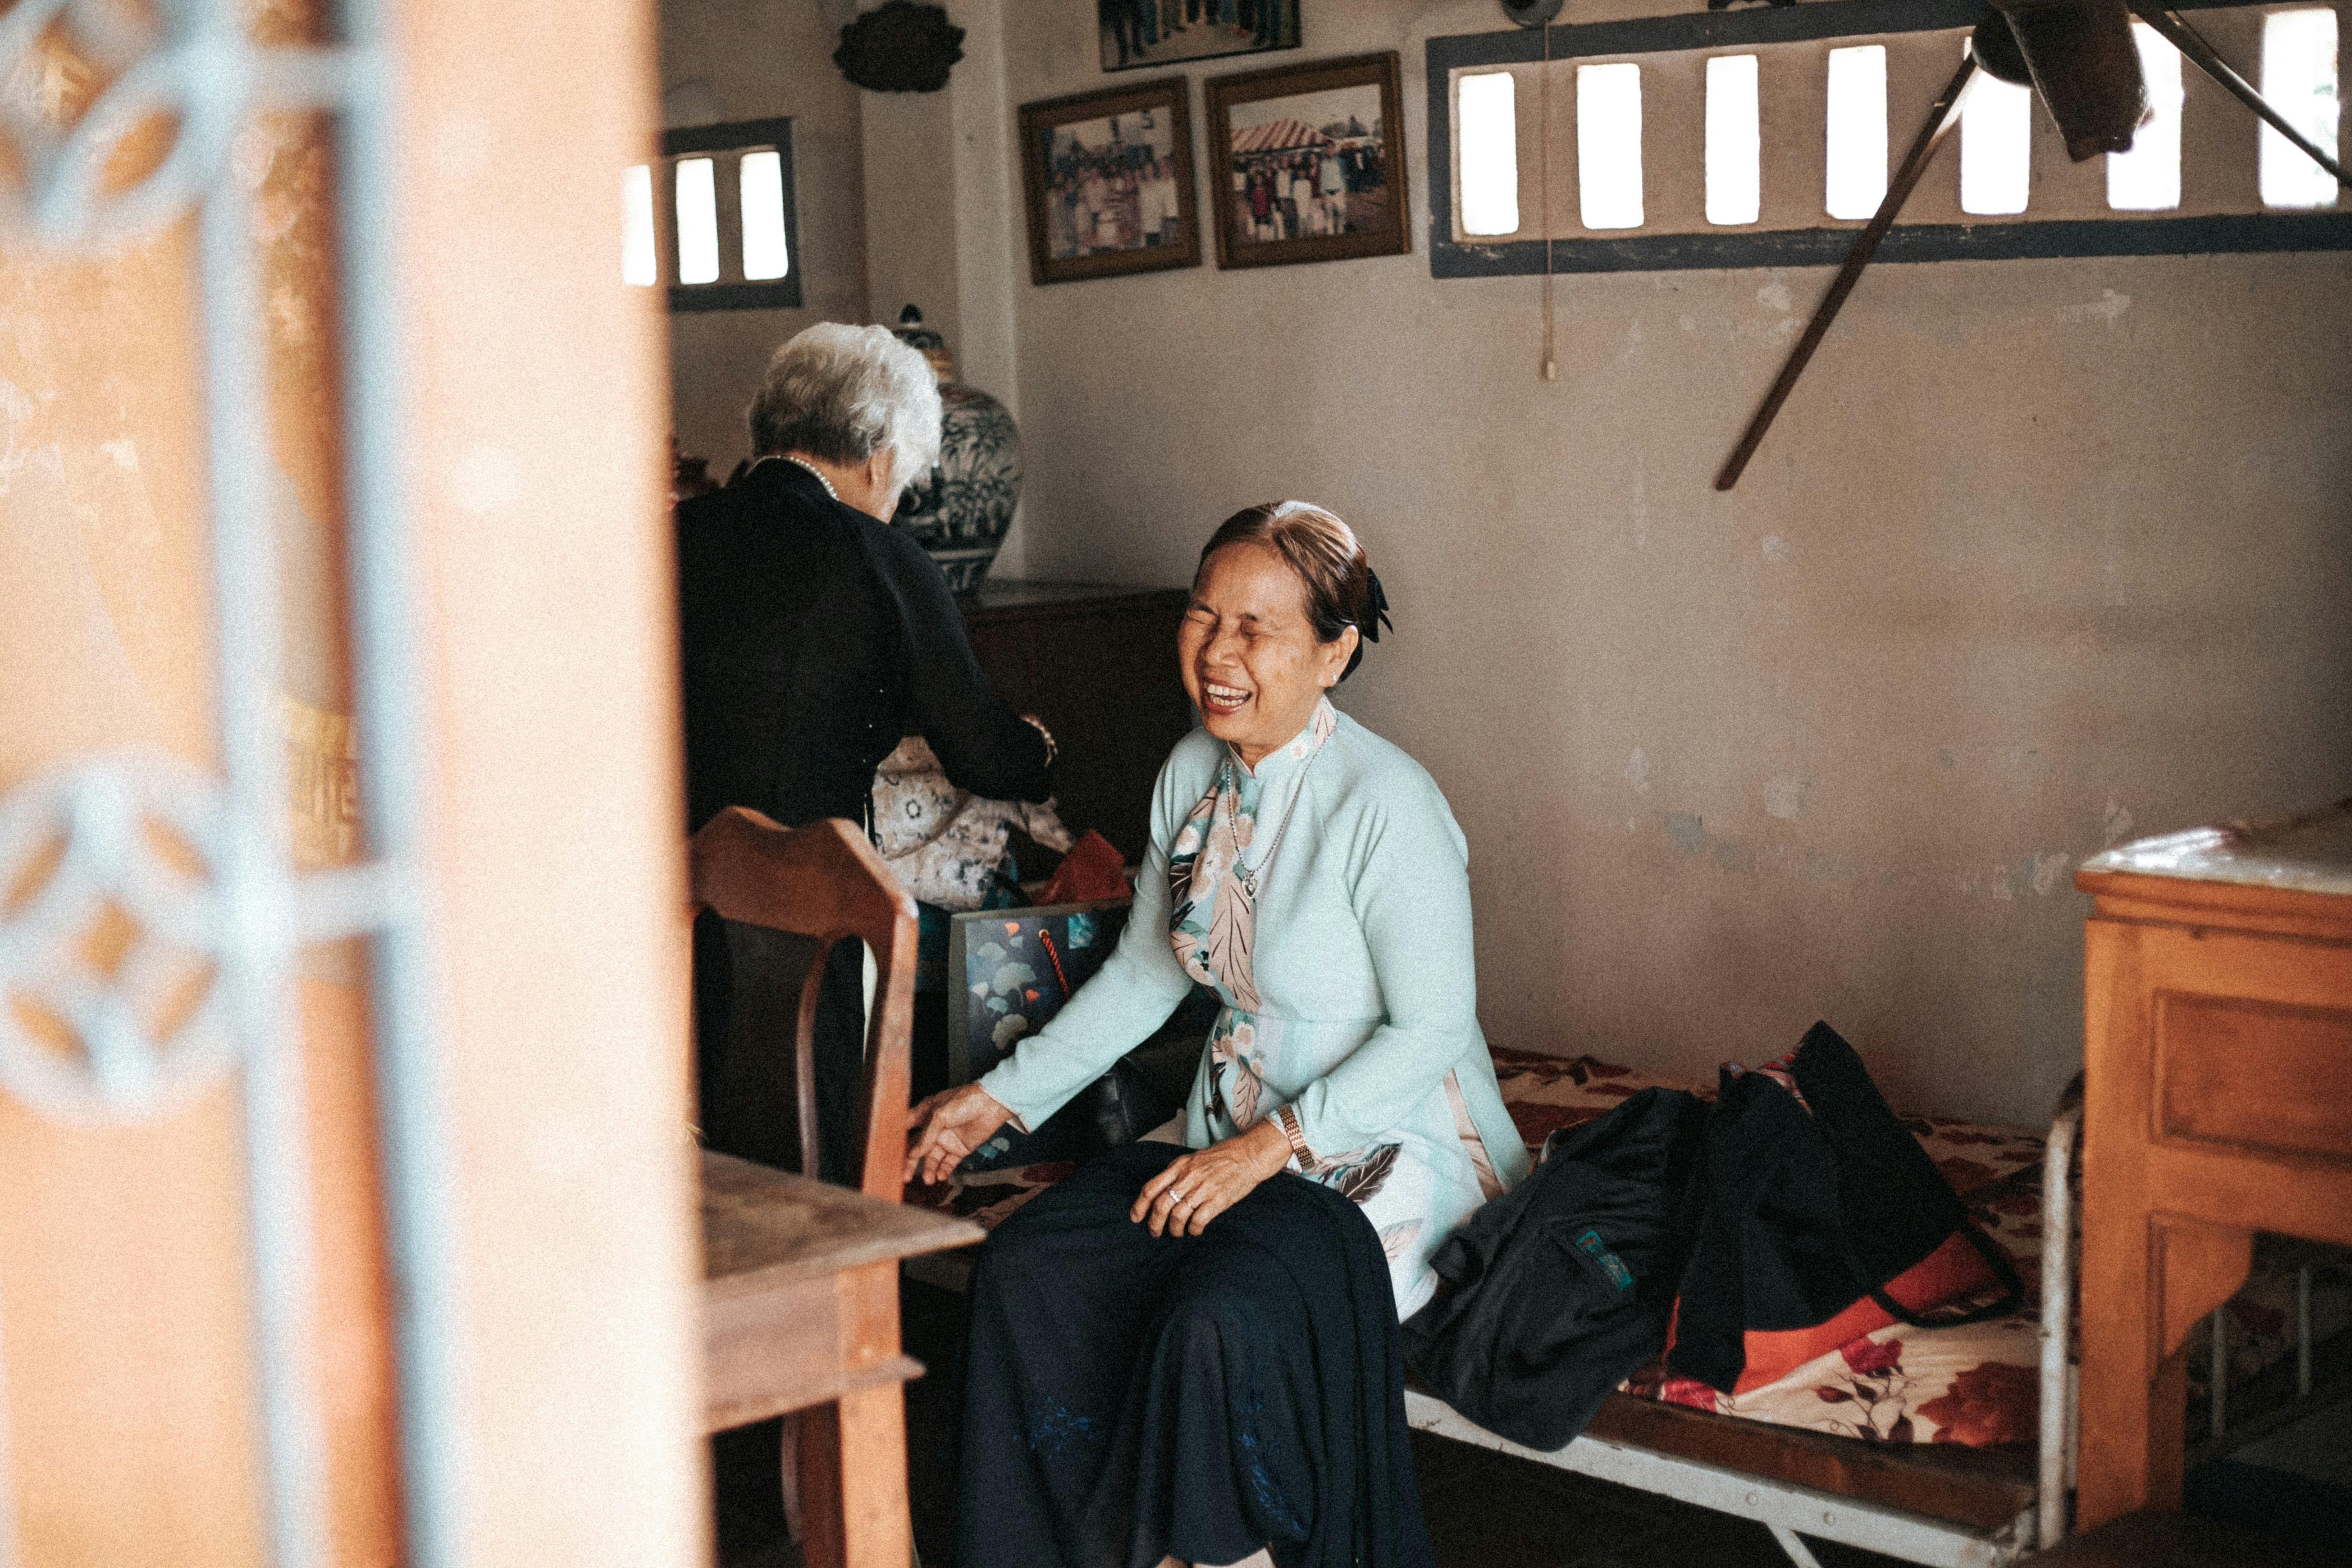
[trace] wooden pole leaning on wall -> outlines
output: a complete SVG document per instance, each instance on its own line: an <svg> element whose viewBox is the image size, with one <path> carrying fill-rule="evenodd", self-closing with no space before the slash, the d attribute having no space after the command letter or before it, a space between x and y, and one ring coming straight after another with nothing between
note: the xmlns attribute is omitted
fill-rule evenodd
<svg viewBox="0 0 2352 1568"><path fill-rule="evenodd" d="M1953 111L1978 64L1971 51L1938 95L1873 217L1857 237L1856 242L1730 457L1715 478L1714 488L1720 492L1733 489L1902 206L1958 122Z"/></svg>

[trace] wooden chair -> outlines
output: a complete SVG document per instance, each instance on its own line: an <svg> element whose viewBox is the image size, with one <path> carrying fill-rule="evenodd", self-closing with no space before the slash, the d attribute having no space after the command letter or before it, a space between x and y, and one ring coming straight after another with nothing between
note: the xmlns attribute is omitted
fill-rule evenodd
<svg viewBox="0 0 2352 1568"><path fill-rule="evenodd" d="M731 806L711 818L688 842L690 912L710 910L726 920L815 939L820 943L803 982L794 1045L797 1110L803 1174L818 1171L814 1038L819 981L835 942L861 938L873 952L879 975L868 1029L861 1105L865 1145L854 1166L861 1173L860 1190L882 1202L898 1203L908 1108L917 918L915 904L856 825L835 818L793 831L745 806Z"/></svg>
<svg viewBox="0 0 2352 1568"><path fill-rule="evenodd" d="M785 1462L797 1475L806 1560L812 1568L904 1568L910 1555L902 1383L922 1370L899 1352L898 1262L902 1258L979 1240L977 1226L899 1203L908 1109L910 1036L917 934L916 907L856 827L837 818L793 831L740 805L719 813L688 843L691 910L815 939L820 946L802 982L793 1048L803 1172L798 1177L705 1150L703 1173L706 1428L715 1431L798 1410L798 1437ZM860 1193L818 1183L814 1035L821 981L834 943L855 937L871 947L880 973L867 1034L861 1105Z"/></svg>

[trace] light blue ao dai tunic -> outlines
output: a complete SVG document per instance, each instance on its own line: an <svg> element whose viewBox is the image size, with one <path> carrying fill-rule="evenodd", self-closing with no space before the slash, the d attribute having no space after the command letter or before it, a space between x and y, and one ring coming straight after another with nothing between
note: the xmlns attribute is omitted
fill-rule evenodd
<svg viewBox="0 0 2352 1568"><path fill-rule="evenodd" d="M1134 908L1114 954L1054 1019L979 1081L1033 1129L1161 1025L1198 980L1223 1001L1185 1108L1184 1141L1194 1149L1233 1136L1288 1104L1316 1162L1306 1173L1356 1200L1381 1237L1400 1318L1423 1306L1437 1286L1429 1258L1477 1206L1525 1173L1528 1158L1501 1100L1477 1016L1465 841L1433 779L1408 755L1325 702L1299 735L1248 769L1203 729L1181 741L1160 773ZM1254 899L1244 870L1257 873Z"/></svg>

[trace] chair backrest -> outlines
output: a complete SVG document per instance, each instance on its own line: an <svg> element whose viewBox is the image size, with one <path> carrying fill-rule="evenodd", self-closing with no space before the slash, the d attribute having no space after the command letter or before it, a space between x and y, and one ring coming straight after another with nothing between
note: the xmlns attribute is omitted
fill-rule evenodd
<svg viewBox="0 0 2352 1568"><path fill-rule="evenodd" d="M710 909L725 920L812 937L820 944L802 983L795 1038L795 1098L804 1173L819 1170L814 1038L820 983L835 942L860 938L873 950L879 977L867 1034L861 1109L865 1144L856 1163L862 1192L885 1201L899 1202L909 1097L912 1004L918 936L916 906L856 826L835 817L803 829L787 829L751 808L730 805L709 820L688 842L689 886L692 910Z"/></svg>

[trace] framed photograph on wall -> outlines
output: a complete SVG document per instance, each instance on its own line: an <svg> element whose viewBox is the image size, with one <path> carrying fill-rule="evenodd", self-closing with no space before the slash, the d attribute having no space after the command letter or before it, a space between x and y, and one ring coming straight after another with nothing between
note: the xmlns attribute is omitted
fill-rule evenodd
<svg viewBox="0 0 2352 1568"><path fill-rule="evenodd" d="M1295 48L1301 43L1299 8L1304 0L1097 0L1101 68L1107 72L1139 68L1184 61Z"/></svg>
<svg viewBox="0 0 2352 1568"><path fill-rule="evenodd" d="M1180 77L1024 105L1019 113L1033 282L1043 284L1199 265L1202 250L1192 157L1188 82Z"/></svg>
<svg viewBox="0 0 2352 1568"><path fill-rule="evenodd" d="M1398 55L1389 52L1213 79L1207 83L1212 199L1216 210L1218 265L1225 268L1323 261L1409 252L1407 174L1400 106Z"/></svg>

